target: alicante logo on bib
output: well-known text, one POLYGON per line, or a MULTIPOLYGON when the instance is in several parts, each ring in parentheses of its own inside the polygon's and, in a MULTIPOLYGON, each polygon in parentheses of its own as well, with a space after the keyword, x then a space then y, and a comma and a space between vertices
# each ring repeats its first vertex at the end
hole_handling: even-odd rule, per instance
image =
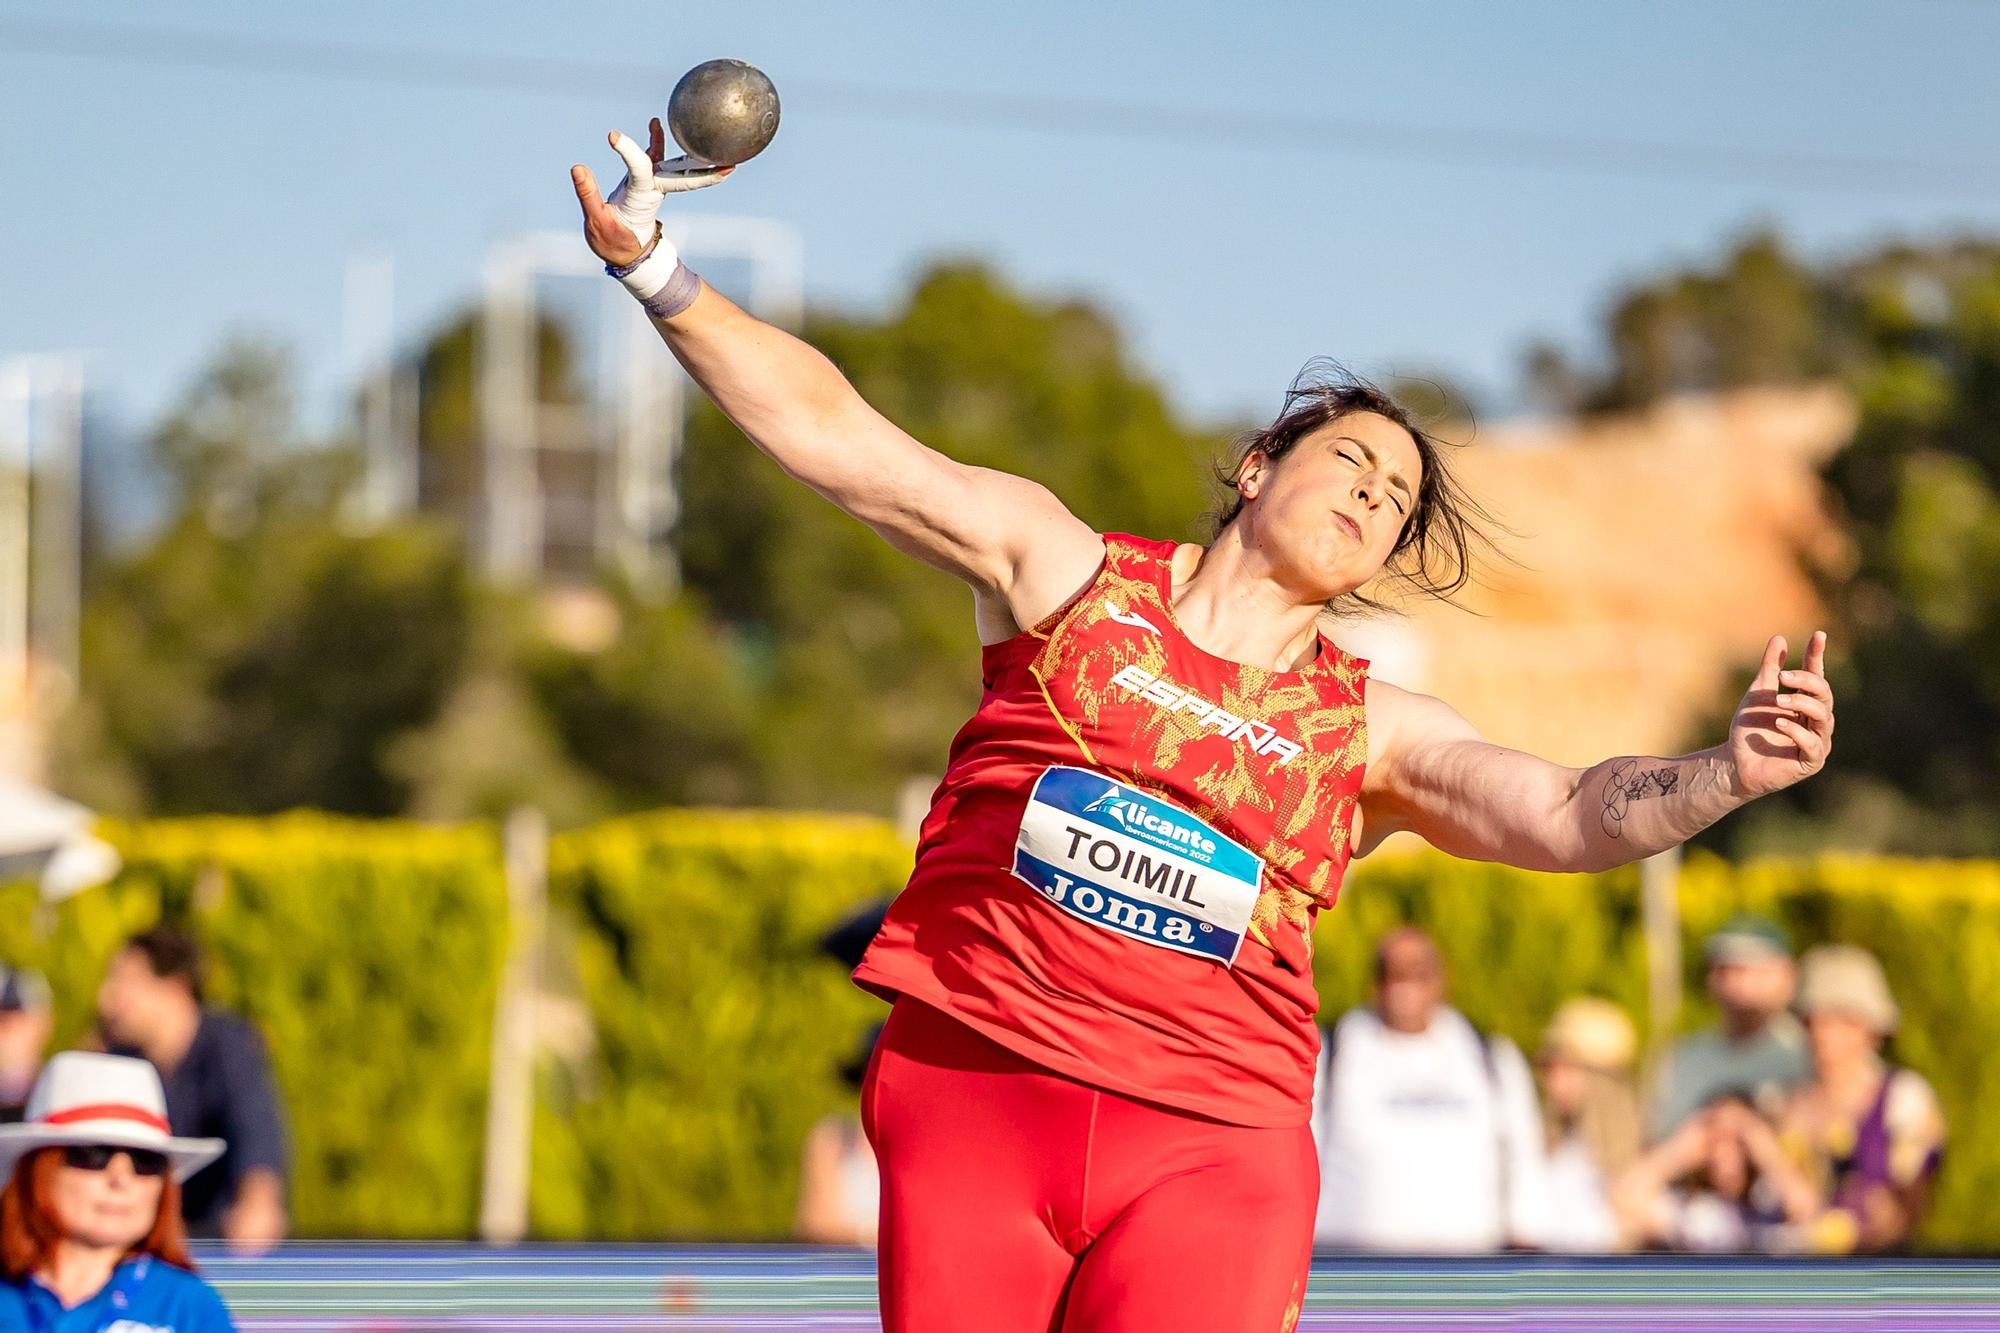
POLYGON ((1054 765, 1040 774, 1027 802, 1016 843, 1013 873, 1058 907, 1097 926, 1146 943, 1232 964, 1248 927, 1261 883, 1262 862, 1251 852, 1195 816, 1169 802, 1085 769, 1054 765))

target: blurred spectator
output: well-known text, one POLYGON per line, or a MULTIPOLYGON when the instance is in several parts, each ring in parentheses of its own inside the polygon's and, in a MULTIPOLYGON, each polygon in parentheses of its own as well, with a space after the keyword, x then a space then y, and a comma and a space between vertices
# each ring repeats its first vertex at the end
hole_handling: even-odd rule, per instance
POLYGON ((1921 1074, 1885 1062, 1880 1048, 1896 1028, 1900 1014, 1878 961, 1866 951, 1852 945, 1821 945, 1804 956, 1798 1007, 1806 1025, 1812 1064, 1812 1079, 1789 1098, 1778 1118, 1781 1167, 1773 1172, 1789 1219, 1800 1229, 1803 1248, 1818 1252, 1884 1251, 1905 1245, 1922 1215, 1943 1148, 1946 1127, 1935 1092, 1921 1074))
POLYGON ((1760 917, 1740 916, 1709 938, 1705 947, 1708 989, 1722 1012, 1716 1025, 1681 1039, 1671 1047, 1659 1072, 1649 1128, 1651 1140, 1661 1141, 1694 1112, 1728 1091, 1747 1092, 1754 1103, 1765 1104, 1804 1081, 1808 1069, 1803 1030, 1787 1011, 1796 985, 1796 970, 1787 938, 1776 924, 1760 917))
MULTIPOLYGON (((795 1229, 802 1240, 826 1244, 873 1246, 877 1237, 880 1206, 880 1178, 876 1158, 857 1115, 837 1111, 824 1117, 810 1129, 802 1153, 800 1195, 795 1229)), ((841 1067, 842 1077, 858 1094, 881 1026, 877 1024, 865 1034, 853 1058, 841 1067)))
POLYGON ((1623 1229, 1641 1245, 1704 1253, 1793 1248, 1785 1238, 1784 1211, 1776 1197, 1769 1169, 1781 1165, 1772 1128, 1740 1091, 1724 1092, 1683 1120, 1672 1134, 1637 1160, 1614 1184, 1614 1200, 1623 1229))
POLYGON ((39 973, 0 964, 0 1123, 16 1123, 23 1118, 25 1106, 40 1071, 53 1027, 52 1001, 48 984, 39 973))
POLYGON ((1329 1034, 1322 1054, 1313 1121, 1321 1153, 1322 1184, 1315 1239, 1332 1245, 1387 1250, 1482 1251, 1537 1241, 1541 1233, 1543 1138, 1527 1063, 1512 1042, 1483 1034, 1446 1002, 1444 964, 1431 938, 1412 926, 1392 931, 1377 948, 1375 1006, 1347 1012, 1329 1034))
POLYGON ((215 1291, 194 1274, 177 1202, 182 1182, 219 1158, 224 1144, 170 1135, 160 1079, 145 1061, 74 1050, 54 1056, 34 1089, 24 1121, 0 1129, 0 1328, 11 1333, 233 1333, 234 1325, 215 1291))
POLYGON ((1541 1241, 1547 1249, 1569 1252, 1602 1252, 1625 1248, 1626 1241, 1611 1203, 1612 1182, 1637 1158, 1642 1143, 1639 1104, 1631 1076, 1637 1049, 1636 1031, 1625 1012, 1607 1000, 1580 996, 1560 1006, 1546 1030, 1537 1059, 1542 1077, 1548 1158, 1545 1171, 1546 1223, 1541 1241))
POLYGON ((158 926, 133 937, 112 961, 98 995, 99 1023, 107 1048, 114 1053, 141 1056, 156 1066, 164 1083, 170 1122, 176 1134, 225 1139, 229 1145, 217 1169, 189 1181, 182 1206, 192 1235, 222 1237, 239 1252, 262 1253, 284 1238, 288 1226, 285 1205, 286 1148, 281 1111, 261 1037, 245 1020, 206 1008, 202 1003, 203 961, 195 941, 172 927, 158 926))
MULTIPOLYGON (((858 1117, 850 1112, 835 1112, 824 1117, 810 1129, 802 1151, 800 1195, 795 1226, 800 1238, 819 1243, 872 1246, 877 1239, 880 1205, 880 1178, 876 1158, 858 1117)), ((885 897, 867 902, 834 925, 818 942, 819 950, 850 970, 857 967, 881 926, 891 898, 885 897)), ((853 1056, 841 1068, 842 1078, 858 1093, 882 1025, 877 1023, 863 1036, 853 1056)))

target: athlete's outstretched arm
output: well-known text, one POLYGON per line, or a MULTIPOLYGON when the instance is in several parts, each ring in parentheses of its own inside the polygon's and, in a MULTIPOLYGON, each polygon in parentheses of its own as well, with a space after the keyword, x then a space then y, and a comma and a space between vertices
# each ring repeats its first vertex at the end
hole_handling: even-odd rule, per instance
MULTIPOLYGON (((1013 475, 959 463, 913 439, 868 404, 829 359, 809 344, 751 316, 705 285, 686 308, 652 322, 695 382, 758 448, 785 470, 901 549, 1001 600, 1020 625, 1031 624, 1066 600, 1093 573, 1102 556, 1101 539, 1042 485, 1013 475)), ((607 204, 587 167, 575 166, 572 176, 591 249, 608 264, 627 265, 644 252, 631 210, 620 199, 648 184, 665 143, 658 119, 652 121, 650 153, 618 134, 611 139, 628 166, 627 180, 607 204)), ((650 238, 651 213, 636 215, 650 238)))
POLYGON ((1787 644, 1781 636, 1772 640, 1720 746, 1680 757, 1619 756, 1584 770, 1566 767, 1488 742, 1458 713, 1437 700, 1372 681, 1369 686, 1371 754, 1363 792, 1363 831, 1369 847, 1394 830, 1407 829, 1453 855, 1551 871, 1592 871, 1623 864, 1677 845, 1753 798, 1799 782, 1822 768, 1830 751, 1834 722, 1832 691, 1824 675, 1825 633, 1810 638, 1801 670, 1785 670, 1787 644))

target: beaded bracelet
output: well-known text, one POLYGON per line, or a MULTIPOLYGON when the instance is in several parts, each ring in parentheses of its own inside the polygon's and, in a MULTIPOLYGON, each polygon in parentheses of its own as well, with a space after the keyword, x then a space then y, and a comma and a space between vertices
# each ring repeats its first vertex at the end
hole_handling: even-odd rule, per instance
POLYGON ((650 257, 658 246, 664 235, 663 224, 656 220, 653 237, 638 256, 627 264, 619 265, 606 264, 605 270, 608 275, 621 280, 628 276, 650 257))

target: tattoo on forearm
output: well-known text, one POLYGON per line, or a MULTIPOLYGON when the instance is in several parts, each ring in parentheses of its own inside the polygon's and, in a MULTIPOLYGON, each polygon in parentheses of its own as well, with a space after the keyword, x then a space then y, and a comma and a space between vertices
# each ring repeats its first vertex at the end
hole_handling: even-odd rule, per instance
POLYGON ((1641 769, 1639 759, 1620 760, 1612 766, 1601 794, 1603 803, 1602 826, 1609 837, 1616 839, 1623 836, 1623 823, 1635 801, 1680 795, 1694 796, 1718 789, 1722 780, 1718 767, 1706 762, 1684 767, 1666 765, 1641 769))

